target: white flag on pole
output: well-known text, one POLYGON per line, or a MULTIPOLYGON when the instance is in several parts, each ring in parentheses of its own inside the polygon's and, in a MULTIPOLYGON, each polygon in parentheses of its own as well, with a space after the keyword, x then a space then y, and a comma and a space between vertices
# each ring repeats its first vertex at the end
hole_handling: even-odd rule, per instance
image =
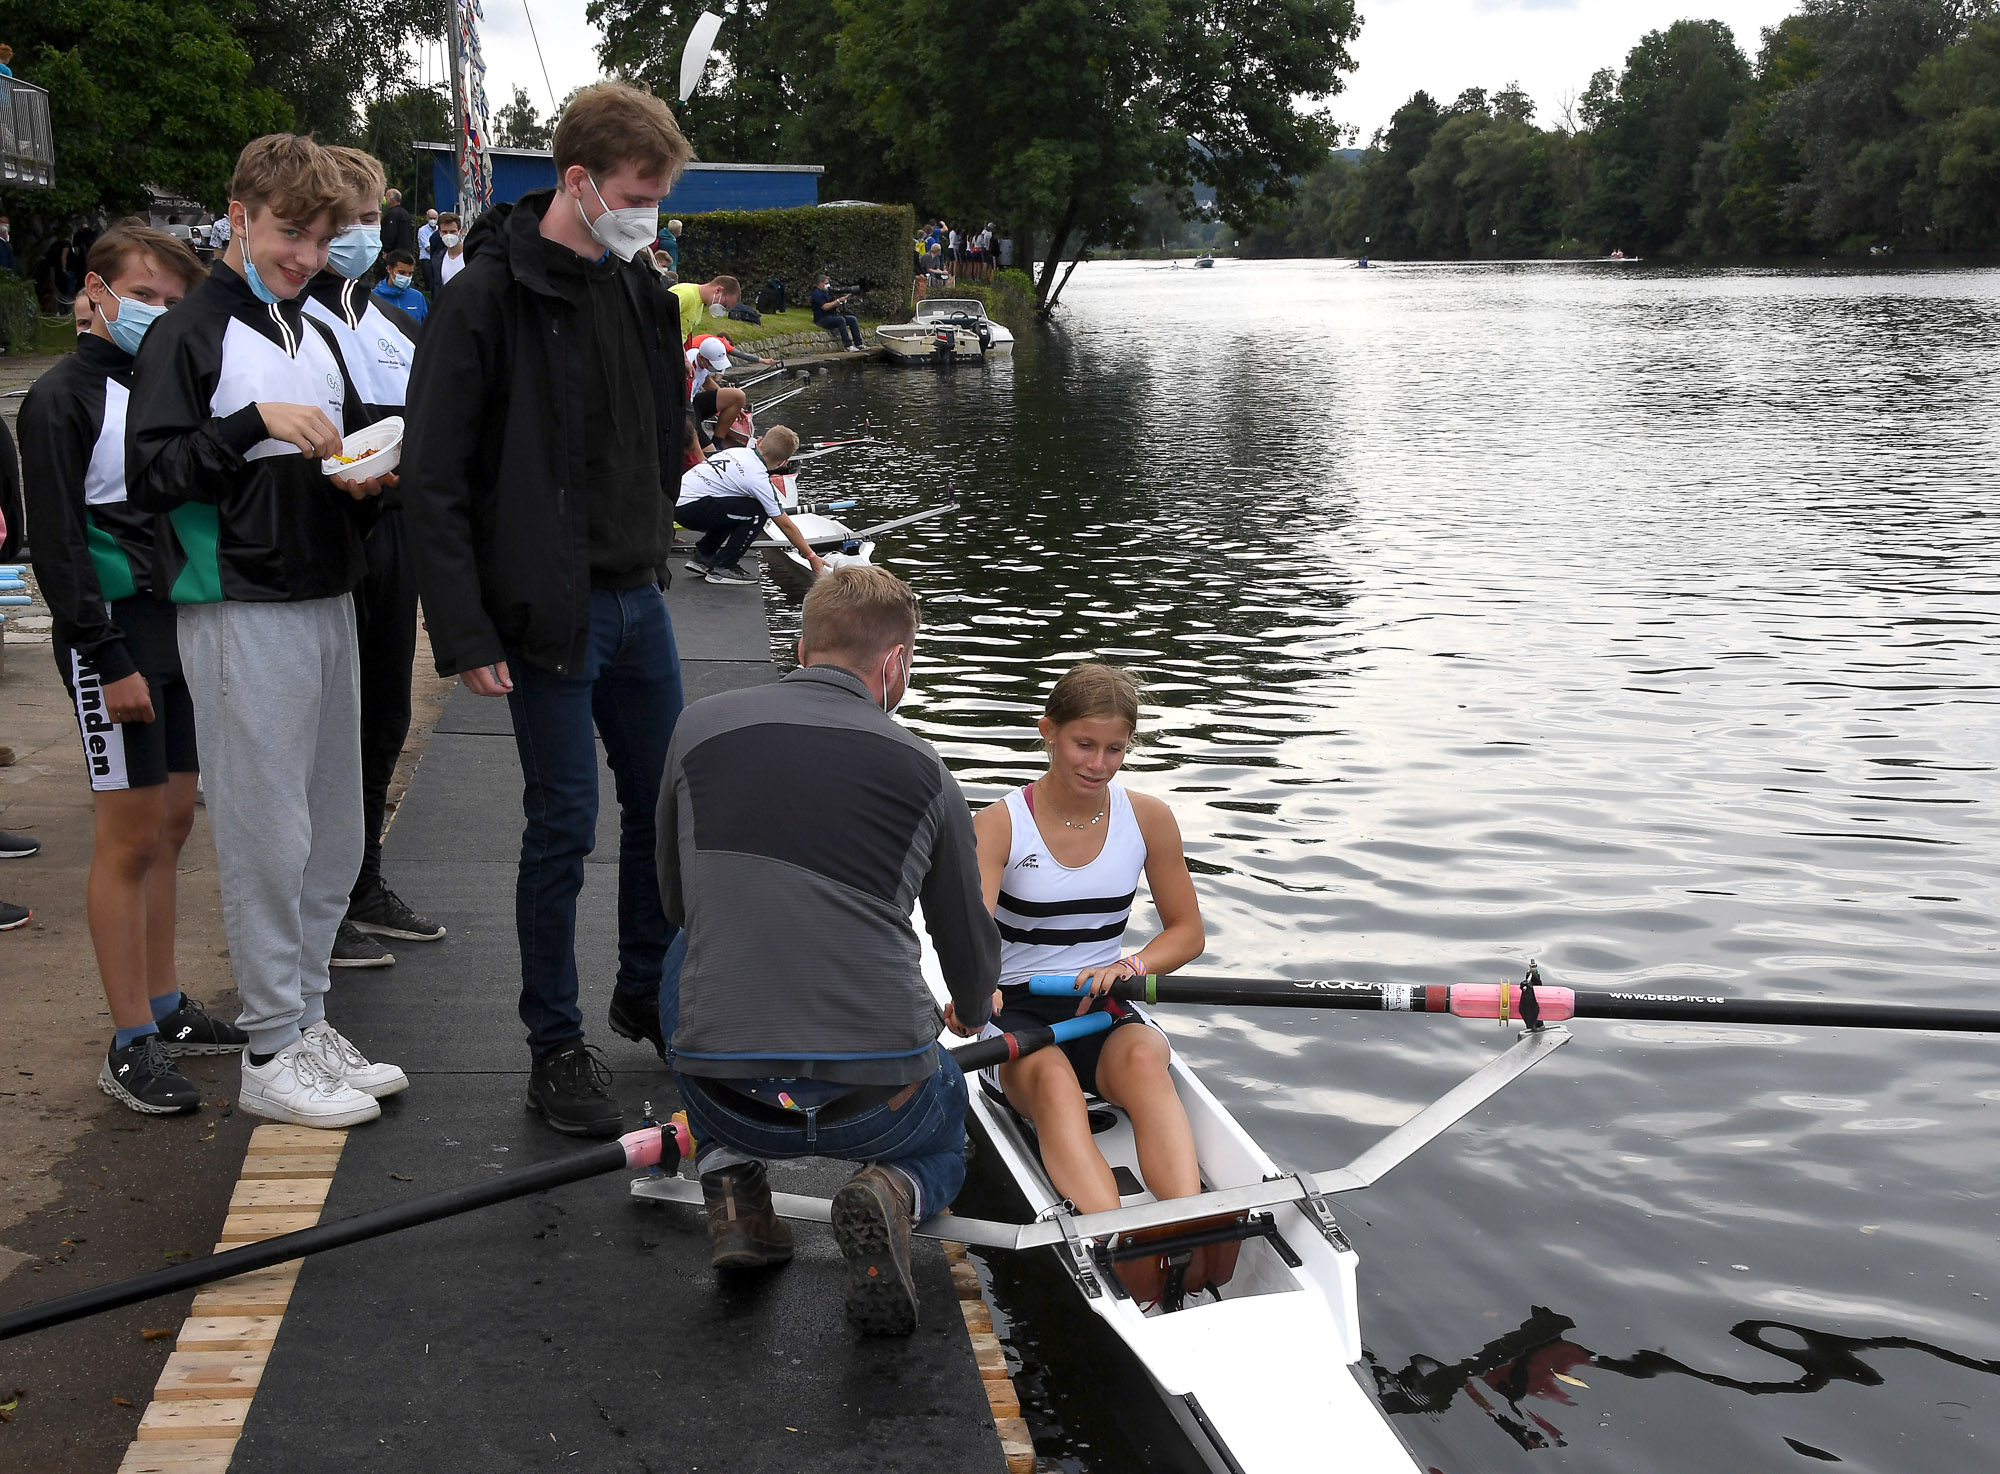
POLYGON ((722 18, 705 10, 692 27, 683 55, 680 72, 680 101, 685 104, 699 84, 715 39, 722 24, 722 18))

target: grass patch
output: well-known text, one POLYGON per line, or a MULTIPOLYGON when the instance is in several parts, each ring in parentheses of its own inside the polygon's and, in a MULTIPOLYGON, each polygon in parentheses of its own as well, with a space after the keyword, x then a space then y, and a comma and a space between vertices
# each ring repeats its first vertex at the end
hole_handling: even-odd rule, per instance
MULTIPOLYGON (((720 333, 739 347, 754 348, 758 343, 793 334, 823 331, 815 327, 810 309, 790 308, 782 313, 763 313, 762 323, 754 325, 738 320, 705 320, 702 329, 720 333)), ((861 318, 861 329, 864 342, 872 341, 877 319, 861 318)))

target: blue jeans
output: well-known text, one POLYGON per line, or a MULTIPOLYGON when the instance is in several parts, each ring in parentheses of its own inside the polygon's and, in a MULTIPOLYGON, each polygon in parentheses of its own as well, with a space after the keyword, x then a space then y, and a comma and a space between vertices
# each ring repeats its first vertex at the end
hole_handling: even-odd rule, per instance
POLYGON ((676 1085, 698 1145, 718 1143, 765 1161, 815 1156, 867 1163, 892 1163, 918 1186, 918 1221, 947 1208, 965 1182, 965 1116, 969 1103, 965 1078, 949 1051, 941 1049, 938 1068, 898 1110, 885 1104, 828 1125, 787 1127, 743 1115, 730 1106, 733 1092, 703 1078, 675 1072, 676 1085))
POLYGON ((668 745, 683 702, 680 666, 665 599, 655 587, 624 590, 593 590, 587 653, 582 669, 573 675, 555 675, 509 655, 514 685, 509 701, 524 780, 524 818, 516 901, 522 981, 519 1009, 535 1057, 584 1036, 575 956, 576 900, 595 840, 599 802, 598 768, 593 731, 602 736, 620 807, 618 991, 649 996, 658 985, 676 929, 662 913, 655 862, 655 814, 668 745))
POLYGON ((861 346, 861 339, 858 319, 854 314, 834 313, 816 313, 814 319, 816 325, 828 332, 843 346, 861 346))

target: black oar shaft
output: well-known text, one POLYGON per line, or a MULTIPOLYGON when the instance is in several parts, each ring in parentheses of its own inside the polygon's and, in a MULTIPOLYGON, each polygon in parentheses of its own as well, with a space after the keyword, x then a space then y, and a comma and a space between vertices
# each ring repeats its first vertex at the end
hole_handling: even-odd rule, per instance
MULTIPOLYGON (((680 1126, 632 1132, 623 1138, 480 1182, 455 1187, 359 1215, 286 1234, 140 1276, 0 1314, 0 1341, 102 1312, 191 1289, 267 1267, 451 1217, 591 1177, 660 1161, 660 1132, 679 1133, 680 1126)), ((951 1052, 966 1072, 1009 1061, 1061 1039, 1108 1025, 1108 1016, 1094 1015, 1049 1026, 1034 1026, 969 1044, 951 1052)))
POLYGON ((1607 992, 1576 992, 1574 1017, 1583 1018, 1707 1022, 1975 1032, 2000 1032, 2000 1010, 1957 1008, 1878 1003, 1633 994, 1607 992))
POLYGON ((1802 1000, 1608 991, 1578 991, 1537 982, 1532 988, 1520 984, 1392 985, 1321 979, 1244 979, 1174 974, 1120 980, 1111 990, 1113 996, 1142 1002, 1447 1013, 1461 1017, 1556 1022, 1576 1018, 2000 1033, 2000 1010, 1827 1000, 1802 1000))
POLYGON ((484 1181, 452 1188, 349 1218, 323 1224, 0 1315, 0 1340, 196 1287, 283 1262, 376 1237, 627 1167, 630 1162, 624 1141, 613 1141, 484 1181))

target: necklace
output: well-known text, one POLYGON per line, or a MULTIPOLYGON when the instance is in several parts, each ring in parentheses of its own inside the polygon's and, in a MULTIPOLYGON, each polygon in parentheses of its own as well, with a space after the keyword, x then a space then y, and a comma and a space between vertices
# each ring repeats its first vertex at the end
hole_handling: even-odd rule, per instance
MULTIPOLYGON (((1060 822, 1068 829, 1076 830, 1087 829, 1100 823, 1108 812, 1108 799, 1091 818, 1083 821, 1075 821, 1065 818, 1060 818, 1060 822)), ((1032 803, 1030 807, 1032 812, 1032 803)))

